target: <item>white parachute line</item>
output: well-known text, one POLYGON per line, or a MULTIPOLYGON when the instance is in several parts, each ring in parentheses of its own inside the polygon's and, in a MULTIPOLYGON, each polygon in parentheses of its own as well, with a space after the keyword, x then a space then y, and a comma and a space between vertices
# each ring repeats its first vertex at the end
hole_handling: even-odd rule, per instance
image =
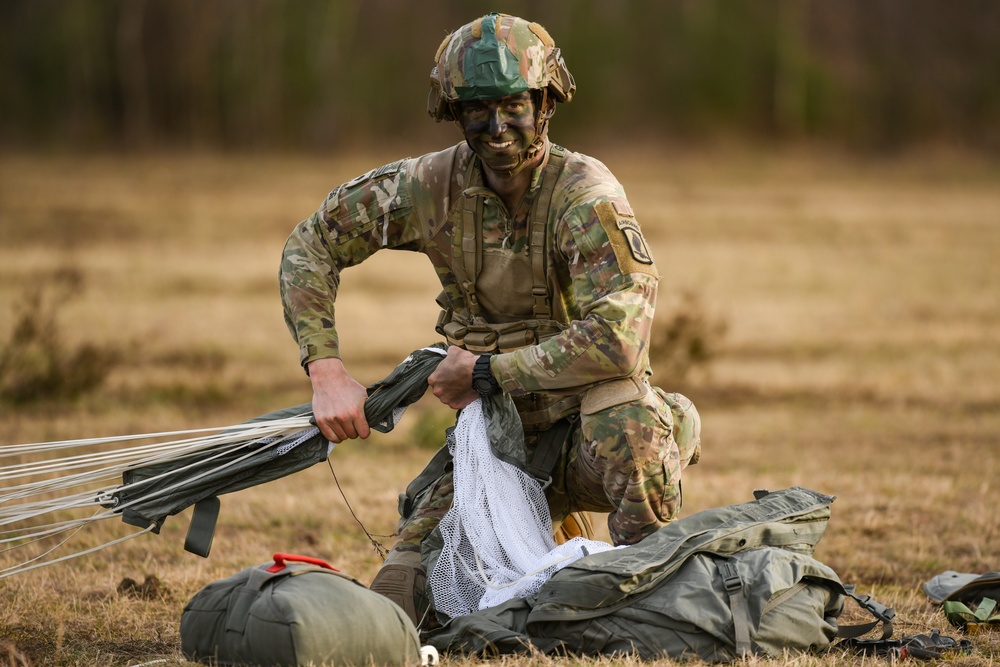
POLYGON ((117 470, 104 475, 94 473, 88 474, 80 473, 69 476, 25 483, 8 488, 8 493, 0 495, 0 505, 13 501, 54 491, 69 489, 86 484, 92 485, 102 479, 113 480, 119 478, 122 470, 117 470))
POLYGON ((157 460, 168 460, 181 457, 177 452, 193 452, 237 442, 243 442, 250 438, 258 439, 272 437, 293 430, 303 430, 312 425, 307 418, 295 417, 282 420, 255 423, 239 432, 226 432, 211 436, 156 443, 129 448, 69 456, 46 462, 29 462, 0 467, 0 480, 11 479, 32 474, 40 474, 45 472, 67 470, 83 467, 87 464, 98 465, 100 461, 133 459, 149 452, 155 452, 157 460))
MULTIPOLYGON (((90 516, 64 520, 32 527, 0 530, 0 544, 11 545, 0 550, 2 554, 69 531, 73 532, 49 550, 23 563, 0 570, 0 578, 91 553, 156 529, 156 522, 139 532, 81 552, 44 562, 37 562, 63 545, 86 525, 97 521, 120 517, 125 509, 172 492, 181 487, 218 473, 255 455, 264 447, 277 445, 284 448, 280 456, 316 434, 317 430, 307 415, 220 428, 172 432, 165 435, 212 432, 214 434, 165 443, 152 443, 122 450, 74 456, 43 464, 18 464, 0 468, 0 480, 37 476, 58 471, 112 463, 100 468, 8 487, 0 497, 0 526, 20 523, 47 514, 100 506, 105 509, 90 516), (216 465, 193 476, 113 507, 107 505, 113 494, 125 488, 137 489, 207 463, 245 447, 247 452, 233 460, 216 465), (191 457, 189 463, 127 485, 121 484, 121 475, 125 470, 191 457), (60 497, 32 501, 9 506, 11 501, 92 484, 102 480, 109 482, 97 490, 87 490, 60 497), (194 457, 200 451, 207 456, 194 457)), ((56 450, 61 448, 155 437, 157 433, 107 439, 103 438, 27 445, 0 447, 7 456, 56 450)))
POLYGON ((21 542, 21 544, 16 544, 0 549, 0 554, 11 552, 42 540, 52 535, 72 529, 74 525, 78 525, 78 522, 73 522, 73 525, 48 530, 43 533, 31 534, 16 538, 4 539, 0 539, 0 544, 6 544, 12 542, 21 542))
MULTIPOLYGON (((227 431, 253 430, 262 426, 273 425, 288 428, 300 423, 304 420, 308 424, 308 412, 300 415, 279 419, 244 423, 225 426, 141 434, 135 434, 105 437, 9 445, 0 446, 0 457, 19 455, 86 446, 147 439, 170 437, 203 433, 215 433, 227 431)), ((202 438, 194 438, 189 440, 196 441, 202 438)))
MULTIPOLYGON (((26 540, 31 540, 40 539, 54 535, 76 526, 91 523, 113 517, 105 512, 101 512, 91 516, 72 519, 37 526, 35 532, 23 532, 13 537, 5 537, 0 540, 0 544, 10 544, 26 540)), ((18 531, 5 531, 5 535, 17 532, 18 531)))
MULTIPOLYGON (((173 456, 153 456, 125 465, 110 466, 92 471, 24 484, 11 488, 12 492, 0 496, 0 503, 87 484, 92 484, 102 479, 112 480, 118 478, 126 469, 140 467, 182 458, 173 456)), ((213 455, 195 460, 190 464, 132 484, 134 489, 162 478, 163 476, 185 470, 193 465, 203 463, 231 451, 232 447, 225 447, 226 444, 249 447, 269 439, 273 441, 264 445, 268 446, 298 434, 302 441, 306 436, 300 435, 315 427, 300 429, 277 440, 273 440, 273 429, 268 429, 265 435, 248 442, 245 436, 230 443, 216 443, 211 447, 204 447, 200 450, 191 450, 188 455, 217 448, 213 455)), ((0 515, 5 514, 0 510, 0 515)), ((252 450, 257 451, 259 447, 252 450)))
POLYGON ((26 520, 41 514, 62 510, 99 505, 105 505, 96 499, 101 496, 101 492, 85 491, 70 495, 14 505, 0 509, 0 526, 6 525, 15 521, 26 520))
MULTIPOLYGON (((94 481, 102 477, 116 477, 129 468, 137 468, 180 459, 202 452, 218 449, 223 452, 231 451, 232 447, 226 447, 233 444, 251 446, 258 443, 268 436, 248 441, 244 437, 234 441, 213 441, 195 446, 191 445, 186 447, 181 455, 174 454, 159 454, 142 458, 131 457, 135 460, 130 460, 124 456, 124 463, 75 474, 62 476, 58 478, 29 483, 9 488, 13 489, 28 488, 40 488, 44 490, 52 490, 62 488, 69 488, 75 485, 94 481)), ((57 461, 53 466, 53 470, 59 470, 57 461)), ((0 501, 6 500, 6 496, 0 496, 0 501)))
POLYGON ((26 567, 17 566, 17 569, 7 569, 0 572, 0 579, 42 567, 51 565, 68 560, 86 555, 116 545, 152 531, 157 526, 153 522, 151 525, 140 531, 86 550, 48 561, 33 564, 26 567))
MULTIPOLYGON (((195 460, 186 465, 172 469, 128 485, 120 485, 96 491, 81 492, 68 497, 25 503, 0 511, 0 516, 7 515, 6 519, 0 519, 0 526, 15 523, 56 511, 100 505, 105 506, 99 499, 127 487, 135 489, 175 475, 192 467, 202 465, 227 453, 232 450, 220 450, 212 455, 195 460)), ((224 470, 228 466, 239 462, 256 453, 259 449, 253 449, 243 456, 223 465, 212 468, 191 479, 183 480, 177 484, 109 508, 104 518, 120 515, 123 510, 133 504, 157 497, 174 489, 180 484, 198 480, 202 477, 224 470)))
MULTIPOLYGON (((204 471, 192 477, 181 480, 174 484, 122 504, 117 505, 112 511, 116 514, 120 513, 125 509, 137 504, 166 494, 175 490, 180 487, 197 481, 205 477, 224 470, 228 467, 241 462, 257 453, 257 450, 253 450, 242 456, 218 466, 204 471)), ((177 468, 128 486, 135 488, 152 481, 173 475, 180 471, 220 456, 226 452, 222 451, 212 457, 195 461, 181 468, 177 468)))
MULTIPOLYGON (((126 487, 135 489, 174 475, 195 466, 200 465, 226 454, 229 450, 222 450, 208 457, 194 461, 184 466, 172 469, 146 479, 127 485, 120 485, 113 489, 108 489, 98 492, 76 494, 68 499, 54 499, 50 501, 40 501, 36 504, 28 503, 17 506, 23 509, 21 513, 0 521, 0 525, 20 522, 55 511, 78 508, 100 504, 96 499, 102 495, 112 493, 126 487)), ((115 506, 94 520, 120 516, 123 510, 137 503, 152 499, 169 492, 184 484, 223 470, 229 465, 237 463, 254 454, 256 449, 233 461, 207 470, 195 477, 184 480, 160 490, 115 506)))
MULTIPOLYGON (((82 522, 74 528, 70 527, 59 532, 73 531, 69 535, 55 545, 40 554, 21 563, 6 568, 0 569, 0 575, 8 571, 21 569, 23 567, 39 560, 50 554, 66 543, 76 535, 87 523, 82 522)), ((39 538, 31 541, 31 543, 39 541, 44 538, 39 538)), ((12 548, 19 548, 28 545, 24 544, 12 548)))
MULTIPOLYGON (((98 499, 104 493, 82 492, 69 496, 21 504, 4 511, 4 517, 0 519, 0 527, 26 521, 37 517, 56 512, 100 506, 108 510, 110 516, 120 514, 117 507, 109 507, 98 499)), ((5 534, 12 533, 11 529, 0 533, 5 534)))
POLYGON ((569 554, 546 564, 530 572, 525 573, 517 579, 505 584, 498 585, 493 583, 486 572, 478 551, 473 546, 473 553, 478 571, 486 587, 495 590, 501 590, 515 586, 519 584, 524 580, 535 576, 566 561, 577 558, 573 554, 569 554))
POLYGON ((181 444, 161 443, 132 448, 71 456, 43 462, 32 462, 0 467, 0 480, 32 476, 48 472, 70 470, 96 466, 109 461, 131 461, 149 453, 155 453, 160 456, 182 454, 191 451, 197 451, 213 446, 213 442, 206 438, 181 444))

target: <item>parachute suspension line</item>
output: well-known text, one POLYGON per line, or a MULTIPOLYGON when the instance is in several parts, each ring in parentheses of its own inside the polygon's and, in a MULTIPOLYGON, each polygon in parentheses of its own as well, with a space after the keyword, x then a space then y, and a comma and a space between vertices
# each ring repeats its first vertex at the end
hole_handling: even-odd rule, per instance
MULTIPOLYGON (((171 437, 182 435, 205 433, 214 433, 222 431, 252 430, 277 424, 282 425, 301 420, 304 426, 309 426, 308 417, 297 416, 279 420, 273 420, 266 422, 251 422, 225 426, 141 434, 135 434, 105 437, 0 446, 0 457, 20 455, 26 453, 36 453, 58 449, 62 449, 146 439, 171 437)), ((190 442, 197 443, 205 440, 205 438, 192 438, 185 440, 179 440, 175 442, 190 442)))
POLYGON ((330 459, 328 457, 327 461, 337 487, 348 509, 371 543, 374 549, 383 561, 386 559, 388 552, 384 545, 377 540, 376 537, 385 538, 397 537, 398 533, 393 533, 389 535, 374 535, 368 531, 354 511, 343 490, 340 484, 330 459))
POLYGON ((145 529, 91 548, 48 561, 40 562, 29 565, 26 567, 20 565, 0 571, 0 579, 4 578, 71 559, 90 554, 132 539, 152 531, 156 526, 155 522, 145 529))
POLYGON ((121 517, 124 510, 135 504, 172 492, 184 482, 171 480, 178 473, 210 463, 209 467, 190 477, 187 481, 196 481, 240 463, 264 447, 277 445, 276 454, 281 456, 318 432, 306 415, 213 428, 0 447, 0 458, 45 454, 71 448, 77 449, 110 443, 200 434, 194 437, 142 444, 115 450, 78 453, 48 461, 0 465, 0 555, 50 540, 56 544, 41 547, 42 551, 17 564, 0 566, 0 578, 85 555, 120 543, 156 529, 156 522, 143 530, 92 548, 43 561, 69 542, 85 526, 97 521, 121 517), (126 470, 176 460, 179 466, 127 485, 134 490, 163 481, 174 482, 125 502, 117 502, 116 492, 122 488, 122 475, 126 470), (33 525, 26 524, 45 515, 51 520, 33 525), (236 454, 235 460, 216 461, 228 454, 236 454), (65 515, 90 509, 86 515, 65 515), (55 478, 63 470, 71 473, 55 478))
MULTIPOLYGON (((46 551, 17 565, 1 569, 0 574, 14 570, 23 570, 24 566, 40 560, 55 551, 74 537, 86 525, 84 521, 75 526, 70 525, 50 534, 56 535, 66 532, 71 531, 69 535, 53 546, 46 551)), ((32 540, 28 544, 34 543, 43 540, 48 535, 43 535, 32 540)), ((19 545, 13 547, 9 547, 3 551, 11 550, 25 545, 19 545)))

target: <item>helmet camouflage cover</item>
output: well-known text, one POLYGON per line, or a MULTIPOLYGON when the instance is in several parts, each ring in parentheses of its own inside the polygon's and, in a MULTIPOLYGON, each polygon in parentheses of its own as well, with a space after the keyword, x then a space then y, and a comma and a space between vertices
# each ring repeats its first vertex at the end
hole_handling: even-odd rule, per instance
POLYGON ((542 26, 511 15, 492 13, 458 29, 445 38, 435 55, 435 65, 431 72, 431 90, 428 102, 428 112, 438 121, 455 119, 452 107, 454 102, 499 98, 530 90, 539 90, 559 102, 570 102, 575 91, 575 83, 551 37, 542 26))

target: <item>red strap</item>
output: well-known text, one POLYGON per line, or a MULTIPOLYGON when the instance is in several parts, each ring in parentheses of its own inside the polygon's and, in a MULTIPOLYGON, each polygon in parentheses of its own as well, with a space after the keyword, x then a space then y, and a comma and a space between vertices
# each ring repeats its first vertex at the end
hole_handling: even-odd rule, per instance
POLYGON ((279 553, 275 553, 273 557, 274 564, 266 569, 267 572, 278 572, 282 570, 286 567, 286 561, 293 562, 300 562, 314 565, 339 572, 339 570, 323 560, 307 556, 293 554, 279 553))

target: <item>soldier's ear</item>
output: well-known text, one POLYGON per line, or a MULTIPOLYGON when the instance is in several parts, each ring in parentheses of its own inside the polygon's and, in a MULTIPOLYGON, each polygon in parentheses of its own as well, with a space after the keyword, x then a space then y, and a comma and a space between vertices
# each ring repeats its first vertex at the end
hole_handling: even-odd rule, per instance
POLYGON ((556 103, 553 97, 544 90, 541 91, 533 90, 533 101, 536 107, 539 111, 539 117, 544 120, 548 120, 554 115, 555 111, 556 103))
POLYGON ((542 111, 542 116, 546 119, 550 119, 555 113, 557 105, 555 101, 552 97, 546 96, 546 99, 544 101, 542 111))

